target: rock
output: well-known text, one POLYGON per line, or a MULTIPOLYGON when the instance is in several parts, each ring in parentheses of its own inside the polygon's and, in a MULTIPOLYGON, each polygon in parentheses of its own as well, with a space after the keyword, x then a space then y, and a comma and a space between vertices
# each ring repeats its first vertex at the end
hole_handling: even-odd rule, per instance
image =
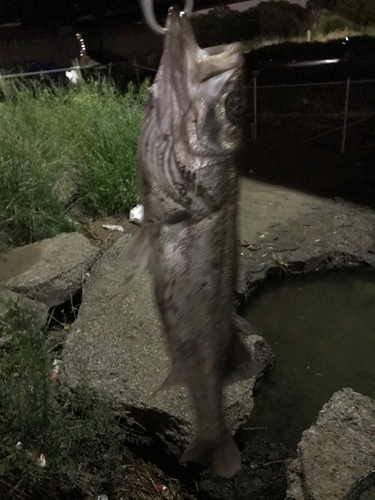
POLYGON ((233 319, 233 325, 236 331, 247 344, 254 356, 255 361, 257 364, 257 370, 256 381, 259 382, 263 381, 264 375, 273 369, 276 359, 269 346, 260 334, 258 330, 242 317, 237 314, 234 314, 233 319))
MULTIPOLYGON (((174 387, 166 391, 160 391, 152 398, 153 392, 168 373, 170 364, 167 356, 163 330, 155 301, 150 275, 146 272, 130 287, 126 299, 122 294, 127 258, 127 250, 132 237, 125 235, 94 264, 89 278, 83 287, 83 299, 77 321, 67 339, 63 354, 64 376, 70 387, 74 387, 82 380, 99 390, 104 391, 126 407, 134 418, 150 431, 156 432, 173 453, 179 454, 187 439, 191 437, 194 415, 188 391, 183 387, 174 387)), ((235 383, 226 392, 226 417, 232 429, 236 429, 248 419, 253 407, 253 393, 254 379, 235 383)), ((241 319, 236 326, 244 336, 247 345, 257 359, 262 359, 265 367, 267 350, 264 340, 257 335, 250 335, 244 329, 245 322, 241 319)))
POLYGON ((0 256, 0 284, 12 291, 24 294, 29 298, 37 300, 51 307, 62 303, 71 298, 81 288, 87 273, 98 254, 99 250, 93 247, 87 238, 78 233, 63 233, 55 237, 12 250, 0 256))
MULTIPOLYGON (((5 318, 11 306, 18 304, 21 306, 26 308, 35 313, 36 320, 42 326, 46 324, 48 317, 48 308, 46 305, 36 301, 31 300, 19 294, 10 291, 0 286, 0 319, 5 318)), ((0 320, 0 348, 5 346, 11 340, 11 336, 4 329, 0 320)))
POLYGON ((342 268, 369 267, 375 268, 375 212, 369 208, 360 207, 342 200, 341 204, 329 199, 319 198, 313 195, 297 192, 278 186, 271 186, 241 176, 239 183, 240 188, 238 226, 241 244, 240 248, 239 271, 236 292, 245 300, 272 275, 296 274, 342 268))
POLYGON ((288 468, 287 473, 288 483, 287 496, 286 500, 306 500, 303 493, 302 476, 301 465, 299 459, 297 459, 292 461, 288 468))
POLYGON ((2 287, 0 287, 0 316, 3 317, 6 313, 9 308, 9 304, 16 303, 20 303, 20 305, 30 309, 32 311, 39 317, 42 324, 46 322, 48 317, 48 313, 49 309, 46 305, 40 302, 33 300, 27 298, 20 294, 13 292, 2 287))
POLYGON ((375 468, 375 401, 347 388, 334 394, 327 404, 323 406, 316 423, 303 433, 302 438, 298 446, 298 457, 290 466, 288 470, 288 481, 287 500, 343 500, 353 485, 359 478, 375 468))

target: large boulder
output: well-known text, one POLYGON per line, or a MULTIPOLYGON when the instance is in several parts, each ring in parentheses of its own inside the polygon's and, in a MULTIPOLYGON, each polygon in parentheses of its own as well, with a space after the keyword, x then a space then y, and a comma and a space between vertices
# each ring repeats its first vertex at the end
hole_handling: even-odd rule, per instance
POLYGON ((82 288, 82 284, 87 277, 87 273, 98 254, 99 250, 91 245, 88 239, 78 233, 63 233, 58 236, 25 246, 14 249, 0 256, 0 284, 12 291, 24 294, 29 298, 43 303, 50 307, 58 305, 70 299, 78 291, 82 288))
POLYGON ((0 286, 0 348, 5 347, 11 340, 11 334, 6 331, 6 318, 11 309, 17 307, 21 307, 31 312, 35 317, 35 321, 42 326, 46 325, 49 311, 48 307, 44 304, 27 298, 19 294, 10 291, 0 286))
POLYGON ((298 458, 289 466, 287 500, 342 500, 346 498, 353 485, 362 477, 375 468, 375 401, 347 388, 334 394, 330 400, 323 407, 315 424, 302 434, 302 438, 298 446, 298 458))
MULTIPOLYGON (((83 298, 78 317, 67 339, 63 354, 64 377, 71 388, 83 381, 96 389, 104 391, 127 408, 136 419, 150 431, 158 434, 173 452, 179 453, 186 440, 191 437, 194 415, 189 393, 185 387, 174 387, 151 396, 168 372, 170 364, 166 352, 163 330, 155 301, 150 275, 145 273, 131 285, 125 298, 123 294, 125 272, 127 265, 127 251, 131 240, 131 236, 125 235, 95 263, 83 288, 83 298)), ((247 420, 253 408, 253 395, 254 379, 236 383, 226 390, 226 418, 234 430, 247 420)), ((257 335, 249 335, 248 323, 237 317, 236 328, 243 333, 246 343, 264 371, 273 359, 267 344, 257 335)))

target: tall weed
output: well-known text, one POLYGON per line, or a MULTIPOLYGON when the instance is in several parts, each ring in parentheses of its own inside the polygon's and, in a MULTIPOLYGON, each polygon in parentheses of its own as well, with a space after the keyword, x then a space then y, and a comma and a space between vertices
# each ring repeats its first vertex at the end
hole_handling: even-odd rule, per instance
POLYGON ((52 368, 52 356, 48 349, 47 332, 32 312, 17 304, 8 304, 7 312, 0 317, 0 337, 7 338, 7 343, 0 346, 0 499, 34 498, 56 498, 58 491, 79 491, 83 496, 93 498, 102 484, 110 486, 115 483, 121 472, 125 457, 130 455, 125 446, 126 442, 147 442, 146 438, 131 426, 132 422, 106 397, 83 384, 74 391, 65 390, 56 380, 51 380, 52 368), (45 463, 41 462, 43 456, 45 463))
POLYGON ((127 213, 137 200, 136 163, 137 147, 147 83, 137 93, 133 87, 122 96, 108 80, 92 81, 79 85, 65 88, 51 83, 28 82, 24 83, 0 79, 0 245, 20 245, 76 229, 76 225, 69 215, 69 203, 81 203, 87 210, 96 215, 127 213), (74 197, 68 202, 56 195, 56 187, 64 176, 71 176, 75 184, 74 197))
POLYGON ((115 88, 107 85, 94 84, 94 88, 87 86, 80 90, 73 98, 76 108, 79 112, 81 119, 77 121, 76 130, 81 139, 80 192, 82 202, 90 209, 98 214, 114 214, 129 211, 136 201, 137 195, 136 165, 137 159, 137 147, 143 113, 143 108, 147 87, 147 83, 141 87, 139 94, 131 86, 125 95, 118 94, 115 88))

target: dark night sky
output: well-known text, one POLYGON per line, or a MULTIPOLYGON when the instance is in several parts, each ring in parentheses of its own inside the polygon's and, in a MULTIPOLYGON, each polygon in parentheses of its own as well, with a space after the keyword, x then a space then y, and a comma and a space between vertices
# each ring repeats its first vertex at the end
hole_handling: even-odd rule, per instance
MULTIPOLYGON (((112 10, 113 15, 120 16, 125 21, 132 21, 140 18, 141 14, 137 0, 0 0, 0 24, 20 21, 24 24, 35 23, 51 22, 59 24, 70 24, 76 22, 78 18, 92 14, 98 18, 104 15, 110 15, 112 10)), ((222 4, 227 4, 237 2, 239 0, 195 0, 194 10, 222 4)), ((166 12, 169 6, 176 4, 181 4, 181 0, 155 0, 155 9, 157 14, 161 14, 166 12)))

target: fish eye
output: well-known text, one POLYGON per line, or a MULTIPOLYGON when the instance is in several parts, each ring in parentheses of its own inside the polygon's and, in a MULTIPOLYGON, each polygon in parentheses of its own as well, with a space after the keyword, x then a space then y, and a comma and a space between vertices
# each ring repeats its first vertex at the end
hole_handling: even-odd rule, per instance
POLYGON ((236 125, 244 118, 247 106, 246 102, 246 98, 244 93, 237 90, 231 92, 226 96, 225 103, 225 107, 226 115, 229 121, 236 125))

